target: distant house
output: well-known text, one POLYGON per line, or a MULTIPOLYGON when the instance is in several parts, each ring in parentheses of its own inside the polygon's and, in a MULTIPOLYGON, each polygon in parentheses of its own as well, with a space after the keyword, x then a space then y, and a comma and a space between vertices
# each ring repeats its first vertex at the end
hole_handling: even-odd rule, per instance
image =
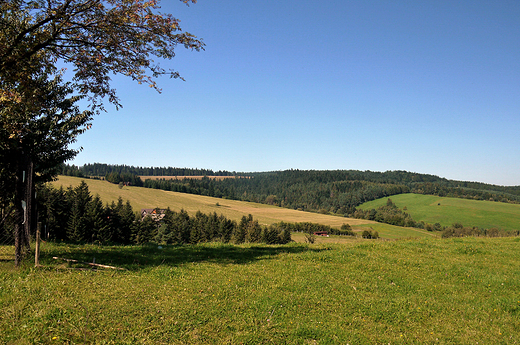
POLYGON ((141 219, 142 221, 145 217, 149 216, 155 221, 160 221, 164 218, 166 209, 160 209, 156 208, 154 209, 141 209, 141 219))
POLYGON ((314 232, 314 235, 319 236, 329 237, 328 232, 326 231, 317 231, 319 232, 314 232))

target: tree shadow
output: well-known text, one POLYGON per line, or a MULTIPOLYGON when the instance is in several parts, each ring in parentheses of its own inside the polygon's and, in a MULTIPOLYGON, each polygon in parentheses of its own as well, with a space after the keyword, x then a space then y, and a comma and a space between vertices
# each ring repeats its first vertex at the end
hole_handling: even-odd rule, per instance
POLYGON ((150 244, 139 246, 115 246, 73 245, 57 244, 48 249, 39 261, 45 265, 55 265, 65 261, 61 259, 73 259, 82 263, 68 264, 74 267, 93 267, 85 264, 94 262, 98 264, 113 266, 130 270, 136 270, 163 265, 172 267, 190 263, 208 262, 223 265, 246 264, 260 260, 267 260, 279 255, 288 254, 297 254, 305 252, 320 252, 329 249, 319 248, 311 248, 307 245, 301 244, 279 245, 237 245, 218 243, 195 245, 155 245, 150 244), (52 257, 59 257, 58 261, 52 257))

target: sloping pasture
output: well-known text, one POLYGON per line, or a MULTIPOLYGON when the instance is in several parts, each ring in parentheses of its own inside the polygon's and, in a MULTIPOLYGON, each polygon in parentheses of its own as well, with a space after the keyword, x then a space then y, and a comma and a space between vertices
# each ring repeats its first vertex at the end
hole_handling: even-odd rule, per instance
MULTIPOLYGON (((520 205, 488 201, 453 198, 409 193, 405 194, 391 196, 390 199, 400 208, 407 208, 406 212, 410 214, 415 221, 424 221, 431 224, 438 223, 444 226, 449 226, 456 222, 462 223, 465 226, 474 226, 488 229, 494 227, 506 230, 520 230, 520 205)), ((377 208, 386 204, 388 198, 382 198, 362 205, 358 208, 365 209, 377 208)))

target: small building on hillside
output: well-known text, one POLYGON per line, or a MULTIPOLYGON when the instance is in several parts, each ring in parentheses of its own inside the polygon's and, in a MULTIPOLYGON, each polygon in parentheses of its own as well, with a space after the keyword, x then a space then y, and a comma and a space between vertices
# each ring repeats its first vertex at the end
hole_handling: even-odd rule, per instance
POLYGON ((141 209, 141 219, 142 221, 145 217, 149 216, 155 221, 160 221, 164 218, 166 210, 164 209, 160 209, 157 208, 153 209, 141 209))
POLYGON ((319 232, 314 232, 314 235, 319 236, 329 237, 328 232, 326 231, 317 231, 319 232))

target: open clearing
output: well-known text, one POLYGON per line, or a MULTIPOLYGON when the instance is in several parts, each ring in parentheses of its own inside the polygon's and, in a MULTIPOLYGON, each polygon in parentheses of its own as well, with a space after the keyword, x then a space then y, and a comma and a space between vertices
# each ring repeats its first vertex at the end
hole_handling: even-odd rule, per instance
MULTIPOLYGON (((456 222, 460 222, 465 226, 475 226, 488 229, 495 227, 506 230, 520 230, 520 205, 488 201, 472 200, 409 193, 391 196, 390 199, 401 209, 405 207, 414 220, 419 221, 424 221, 431 224, 438 223, 444 226, 449 226, 456 222)), ((363 204, 358 207, 362 209, 368 209, 377 208, 386 204, 388 198, 382 198, 363 204)))
POLYGON ((357 239, 340 244, 234 245, 215 243, 181 246, 115 246, 73 245, 44 243, 42 247, 42 268, 35 269, 30 261, 17 271, 6 267, 7 262, 0 262, 0 329, 0 343, 15 344, 356 344, 515 344, 519 342, 520 316, 520 238, 419 239, 390 241, 357 239), (83 267, 53 260, 54 256, 123 267, 128 271, 77 269, 83 267))
POLYGON ((56 187, 62 186, 65 188, 79 185, 82 180, 86 182, 92 195, 99 194, 104 203, 117 201, 119 197, 130 202, 135 211, 145 208, 169 208, 175 211, 186 210, 190 215, 194 215, 199 210, 204 213, 213 213, 222 214, 228 218, 238 221, 245 215, 251 214, 260 224, 267 225, 282 221, 287 222, 312 222, 339 228, 346 223, 350 224, 354 231, 362 231, 368 228, 378 231, 380 236, 387 238, 420 237, 431 237, 436 235, 426 231, 410 228, 399 227, 365 220, 341 217, 300 211, 262 204, 209 197, 197 195, 137 187, 121 187, 103 180, 85 179, 66 176, 59 176, 58 180, 51 183, 56 187))

